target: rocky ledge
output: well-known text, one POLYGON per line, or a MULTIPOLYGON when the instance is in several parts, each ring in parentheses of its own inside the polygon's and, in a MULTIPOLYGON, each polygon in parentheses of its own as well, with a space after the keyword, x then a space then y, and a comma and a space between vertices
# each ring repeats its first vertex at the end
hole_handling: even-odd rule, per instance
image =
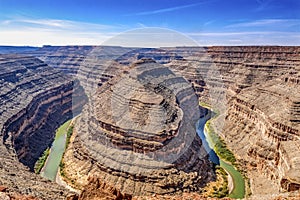
POLYGON ((85 107, 75 128, 74 137, 64 156, 64 166, 63 171, 66 179, 73 181, 74 185, 81 188, 88 183, 88 177, 95 175, 108 185, 114 185, 123 195, 179 194, 183 192, 200 192, 203 187, 215 177, 212 166, 197 134, 195 129, 196 122, 200 117, 200 113, 204 114, 204 110, 199 111, 198 98, 190 84, 183 78, 174 74, 170 69, 149 59, 143 59, 128 67, 122 74, 115 77, 100 87, 91 100, 85 107))
MULTIPOLYGON (((90 92, 95 104, 86 107, 80 122, 75 129, 74 136, 65 157, 65 172, 79 187, 87 184, 89 175, 98 175, 104 182, 99 181, 99 185, 115 186, 119 194, 148 193, 154 191, 160 193, 177 193, 174 188, 185 188, 189 191, 195 190, 182 185, 190 181, 188 173, 182 169, 193 165, 179 167, 178 162, 158 162, 164 165, 163 171, 145 175, 139 172, 129 173, 131 168, 126 165, 122 169, 116 167, 133 161, 121 159, 122 164, 114 161, 125 152, 142 156, 136 161, 147 158, 151 163, 138 169, 143 169, 160 160, 165 161, 162 155, 167 155, 166 159, 172 158, 173 154, 161 153, 176 137, 180 138, 179 131, 186 112, 183 104, 173 100, 163 88, 156 90, 151 84, 146 91, 143 83, 136 95, 122 89, 113 92, 119 80, 124 80, 124 89, 128 86, 134 88, 139 86, 126 81, 130 79, 129 74, 136 76, 130 67, 131 63, 142 58, 151 58, 171 69, 176 75, 168 80, 178 82, 180 76, 191 82, 200 100, 209 104, 224 114, 212 124, 231 150, 235 153, 241 168, 245 171, 250 180, 253 199, 271 199, 270 192, 275 195, 285 191, 299 191, 299 120, 300 47, 263 46, 236 47, 187 47, 156 49, 124 49, 120 47, 44 47, 25 54, 33 55, 45 61, 44 63, 37 59, 27 56, 1 56, 1 66, 4 70, 0 75, 2 91, 1 100, 1 121, 2 133, 0 150, 2 154, 0 165, 0 184, 11 186, 11 191, 20 191, 24 194, 35 194, 42 197, 54 195, 60 192, 54 184, 46 183, 36 176, 29 173, 27 168, 17 163, 18 159, 28 166, 32 166, 33 161, 39 155, 33 149, 41 146, 40 153, 47 145, 38 141, 39 136, 48 142, 52 140, 50 135, 38 131, 38 127, 56 127, 57 119, 50 117, 53 110, 55 116, 61 116, 61 111, 66 114, 62 118, 68 116, 68 104, 59 103, 59 98, 66 102, 70 99, 69 93, 72 86, 66 76, 55 70, 49 68, 45 63, 62 70, 67 74, 76 75, 82 80, 83 87, 90 92), (101 150, 101 145, 113 150, 112 157, 105 157, 108 152, 102 153, 103 161, 95 154, 101 150), (165 124, 156 122, 161 107, 165 114, 159 119, 165 119, 165 124), (25 189, 39 184, 46 189, 28 191, 25 189), (115 113, 126 112, 126 118, 121 120, 115 113), (105 86, 93 96, 93 92, 101 85, 105 86), (130 187, 143 189, 143 191, 130 191, 130 187), (148 121, 151 117, 154 126, 150 128, 148 121), (100 98, 108 100, 103 107, 100 98), (129 120, 134 125, 129 127, 125 122, 129 120), (90 146, 84 140, 91 142, 96 145, 90 146), (31 128, 25 124, 34 124, 31 128), (123 77, 117 75, 124 72, 123 77), (127 110, 123 105, 129 105, 127 110), (42 78, 38 74, 45 74, 42 78), (51 105, 52 100, 57 103, 51 105), (24 140, 27 136, 31 140, 24 140), (110 141, 105 145, 103 141, 110 141), (34 145, 36 141, 40 145, 34 145), (37 114, 32 112, 38 110, 37 114)), ((198 162, 193 153, 185 153, 181 158, 182 163, 191 163, 198 162)), ((200 159, 204 170, 209 168, 205 159, 200 159)), ((193 143, 198 147, 200 142, 196 137, 193 143)), ((184 147, 178 144, 178 152, 184 147)), ((133 78, 138 84, 142 80, 133 78)), ((186 90, 186 97, 191 90, 186 90)), ((201 178, 205 179, 205 174, 201 178)))
POLYGON ((220 82, 224 85, 223 90, 226 95, 226 116, 224 120, 218 119, 213 124, 216 130, 225 140, 229 147, 236 155, 242 168, 250 179, 251 189, 254 198, 264 198, 269 199, 271 194, 275 195, 285 191, 290 191, 299 190, 299 178, 297 173, 300 168, 297 155, 300 154, 298 145, 300 141, 300 109, 299 105, 300 93, 300 80, 299 76, 300 64, 300 47, 213 47, 208 50, 211 58, 215 63, 221 74, 220 78, 212 82, 206 82, 206 87, 204 90, 212 85, 217 86, 220 82))
POLYGON ((75 83, 71 79, 60 72, 49 67, 40 60, 33 57, 13 55, 0 55, 0 119, 0 152, 1 156, 0 161, 0 185, 5 185, 7 195, 11 196, 22 195, 47 199, 64 199, 68 193, 65 189, 52 182, 43 179, 32 172, 34 164, 42 153, 53 141, 55 130, 62 122, 72 117, 72 93, 75 87, 75 83))

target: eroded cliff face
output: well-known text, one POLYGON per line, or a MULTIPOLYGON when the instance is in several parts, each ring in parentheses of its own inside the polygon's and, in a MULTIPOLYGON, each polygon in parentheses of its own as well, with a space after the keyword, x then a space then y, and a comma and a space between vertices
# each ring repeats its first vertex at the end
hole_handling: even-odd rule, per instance
POLYGON ((1 102, 0 121, 1 132, 0 143, 1 160, 0 165, 0 185, 5 185, 8 189, 8 194, 17 194, 30 195, 34 197, 49 199, 63 199, 68 194, 63 188, 55 184, 45 180, 32 172, 34 164, 44 150, 50 145, 53 140, 56 128, 64 121, 72 117, 72 94, 74 86, 74 82, 60 72, 49 67, 41 61, 33 57, 13 55, 0 55, 0 66, 1 70, 0 75, 0 93, 1 102))
POLYGON ((299 168, 296 154, 300 153, 296 144, 300 143, 299 138, 300 126, 299 89, 300 47, 254 47, 211 47, 203 49, 176 48, 171 50, 184 55, 184 60, 172 60, 167 65, 188 79, 192 83, 202 102, 210 104, 221 115, 213 123, 214 128, 226 142, 236 155, 242 167, 250 179, 253 198, 271 198, 270 194, 275 195, 286 191, 299 190, 299 182, 296 173, 299 168), (286 150, 287 144, 293 147, 286 150), (291 153, 292 148, 296 153, 291 153))
POLYGON ((216 47, 209 50, 214 61, 220 70, 223 77, 226 88, 227 108, 225 121, 216 120, 214 126, 237 156, 250 179, 252 192, 257 197, 271 198, 268 195, 286 191, 299 190, 299 181, 295 172, 300 168, 295 155, 300 152, 296 144, 300 144, 300 117, 299 113, 300 87, 299 81, 300 59, 300 48, 296 47, 235 47, 229 48, 223 47, 216 47), (286 150, 287 143, 294 147, 286 150), (223 68, 232 69, 226 72, 223 68), (219 60, 223 62, 218 64, 219 60))
MULTIPOLYGON (((214 128, 225 140, 228 146, 236 155, 241 166, 246 172, 250 180, 253 198, 271 198, 270 193, 276 195, 281 192, 299 190, 299 126, 300 99, 299 94, 300 47, 265 46, 233 47, 210 47, 206 48, 192 47, 151 49, 138 49, 115 47, 75 47, 45 47, 25 54, 38 57, 50 65, 78 78, 90 98, 96 97, 93 93, 120 74, 128 72, 132 63, 142 58, 150 58, 170 68, 177 76, 182 77, 191 83, 200 100, 209 104, 221 114, 213 123, 214 128)), ((57 71, 50 69, 42 62, 27 56, 20 58, 2 57, 1 66, 14 66, 0 75, 2 79, 2 124, 3 130, 1 140, 3 156, 2 175, 0 180, 3 184, 14 185, 12 190, 28 194, 47 195, 53 194, 50 189, 59 193, 55 185, 50 184, 49 188, 37 193, 28 191, 24 187, 16 188, 18 180, 29 189, 33 181, 40 182, 39 178, 26 172, 24 167, 15 163, 19 159, 28 166, 32 166, 33 160, 40 155, 33 150, 37 147, 47 147, 39 138, 49 142, 53 139, 41 130, 53 130, 59 123, 55 125, 50 122, 59 118, 63 120, 69 116, 70 95, 73 85, 57 71), (19 176, 31 181, 28 182, 19 180, 19 176), (40 74, 45 74, 41 77, 36 78, 40 74), (15 171, 20 171, 14 177, 15 171)), ((160 136, 154 135, 146 141, 138 134, 131 135, 136 139, 125 140, 124 135, 128 134, 127 127, 120 122, 105 121, 110 115, 97 114, 94 118, 86 119, 89 129, 77 125, 69 150, 65 157, 67 175, 80 187, 88 183, 88 175, 97 174, 104 178, 100 185, 117 186, 115 189, 121 194, 130 187, 143 188, 141 182, 147 182, 144 191, 156 191, 160 193, 175 193, 176 184, 190 191, 194 190, 183 184, 191 183, 187 171, 181 174, 168 168, 158 173, 152 174, 153 179, 140 174, 124 173, 128 169, 113 170, 104 164, 107 160, 100 162, 91 153, 96 146, 88 146, 78 137, 83 129, 87 133, 93 133, 97 127, 104 133, 101 138, 113 141, 113 147, 139 154, 143 153, 148 154, 161 148, 177 132, 164 132, 160 136), (72 171, 79 172, 75 176, 72 171), (153 184, 156 180, 160 184, 153 184)), ((133 107, 130 112, 136 123, 147 125, 147 119, 139 116, 147 116, 152 113, 148 109, 157 102, 147 102, 156 95, 152 94, 140 102, 136 100, 142 98, 138 95, 129 102, 133 107)), ((183 163, 187 160, 196 160, 190 155, 178 160, 183 163)), ((100 105, 105 105, 109 98, 104 97, 100 105)), ((79 95, 77 100, 73 101, 79 105, 81 101, 79 95)), ((94 141, 98 137, 90 135, 89 139, 94 141)), ((201 146, 201 142, 196 140, 195 146, 201 146)), ((115 102, 123 101, 114 96, 115 102)), ((173 108, 167 112, 171 117, 173 108)), ((138 193, 141 191, 130 191, 126 193, 138 193)), ((189 91, 182 96, 189 96, 189 91)), ((96 143, 104 143, 101 139, 96 143)), ((182 169, 188 167, 182 164, 182 169)), ((159 101, 159 97, 153 99, 159 101)))
POLYGON ((211 47, 205 48, 193 47, 153 49, 132 50, 120 56, 120 52, 114 54, 115 60, 107 62, 100 62, 96 70, 102 78, 95 82, 95 78, 90 76, 89 66, 94 63, 98 63, 96 59, 89 58, 81 68, 78 74, 84 78, 89 76, 87 83, 98 84, 94 89, 118 74, 122 73, 122 69, 141 58, 151 58, 169 67, 177 74, 190 81, 201 102, 205 102, 211 105, 222 114, 213 124, 214 128, 225 140, 231 150, 233 150, 250 179, 252 192, 258 196, 267 195, 271 193, 277 193, 298 187, 293 178, 286 178, 290 167, 297 168, 293 161, 284 161, 288 167, 284 166, 282 160, 289 160, 288 151, 281 150, 285 141, 299 142, 299 57, 300 47, 261 46, 251 46, 247 47, 211 47))
POLYGON ((173 194, 185 192, 199 192, 210 181, 214 179, 214 174, 212 166, 197 134, 195 129, 196 122, 200 117, 200 112, 198 104, 198 99, 191 86, 184 78, 177 76, 168 68, 158 64, 152 60, 144 59, 133 64, 123 73, 110 80, 99 88, 83 111, 79 121, 76 123, 74 139, 65 154, 63 172, 67 180, 72 180, 80 188, 87 184, 88 177, 96 175, 108 185, 114 185, 121 193, 135 196, 157 194, 173 194))
MULTIPOLYGON (((261 192, 255 182, 257 175, 251 175, 251 170, 255 171, 258 170, 260 174, 266 175, 263 179, 268 178, 272 180, 268 184, 274 193, 280 191, 280 182, 285 175, 287 171, 281 170, 280 160, 287 156, 291 152, 285 151, 279 151, 282 145, 287 141, 299 142, 299 117, 290 113, 294 112, 294 106, 297 102, 299 98, 299 85, 292 85, 280 80, 274 80, 257 87, 252 87, 243 91, 232 99, 231 98, 223 132, 230 146, 236 153, 243 162, 247 163, 245 169, 249 171, 250 177, 253 178, 253 191, 261 192), (238 140, 238 145, 236 144, 238 140)), ((299 152, 299 149, 295 148, 293 151, 299 152)), ((291 158, 287 163, 293 162, 291 158)), ((299 166, 294 167, 299 168, 299 166)))
POLYGON ((51 67, 55 68, 59 68, 59 70, 67 74, 73 75, 76 74, 80 66, 84 61, 88 53, 92 51, 94 47, 92 46, 44 46, 34 51, 33 51, 25 53, 34 56, 38 58, 46 63, 51 67))
MULTIPOLYGON (((94 67, 99 69, 99 65, 103 65, 104 64, 98 61, 110 61, 116 59, 125 54, 135 49, 133 48, 117 47, 111 46, 113 47, 107 46, 45 46, 36 50, 24 52, 24 54, 28 55, 32 55, 38 58, 46 63, 51 67, 56 68, 65 73, 76 77, 78 73, 82 73, 89 72, 89 70, 94 68, 94 67), (98 67, 92 65, 94 64, 98 65, 98 67)), ((103 67, 100 68, 103 69, 103 67)))

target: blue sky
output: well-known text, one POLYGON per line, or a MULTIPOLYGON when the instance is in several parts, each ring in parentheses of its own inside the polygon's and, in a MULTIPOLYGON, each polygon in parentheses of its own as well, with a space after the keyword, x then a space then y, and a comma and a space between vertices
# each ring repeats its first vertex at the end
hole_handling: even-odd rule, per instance
POLYGON ((40 46, 44 44, 61 45, 83 44, 88 45, 92 44, 97 45, 118 34, 132 29, 148 27, 158 27, 170 29, 180 32, 198 42, 199 45, 300 45, 300 0, 294 0, 118 0, 0 0, 0 45, 29 45, 40 46))

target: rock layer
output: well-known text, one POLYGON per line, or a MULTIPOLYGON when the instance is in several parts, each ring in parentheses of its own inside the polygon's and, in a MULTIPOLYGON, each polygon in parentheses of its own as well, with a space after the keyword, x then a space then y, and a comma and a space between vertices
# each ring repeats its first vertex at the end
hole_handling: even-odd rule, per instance
POLYGON ((218 69, 220 70, 225 88, 227 103, 226 117, 224 121, 218 119, 214 124, 215 128, 238 157, 243 168, 247 173, 250 178, 252 193, 258 197, 267 196, 271 193, 278 193, 292 185, 293 188, 297 188, 297 179, 295 173, 289 173, 289 169, 298 170, 300 166, 292 160, 297 159, 296 152, 300 153, 298 148, 294 146, 293 150, 296 154, 289 151, 284 151, 285 143, 295 144, 299 143, 300 123, 299 107, 300 91, 299 79, 300 61, 300 47, 211 47, 209 52, 218 69), (286 180, 290 180, 289 184, 286 180))
MULTIPOLYGON (((212 125, 238 157, 240 163, 249 163, 241 167, 246 170, 252 184, 252 193, 259 195, 267 194, 271 192, 278 193, 285 187, 281 180, 285 180, 286 171, 281 169, 280 159, 288 156, 280 151, 280 144, 286 141, 293 141, 298 142, 299 124, 299 75, 298 75, 300 63, 299 47, 261 46, 251 46, 247 47, 218 47, 200 48, 196 47, 174 48, 164 48, 164 50, 147 49, 142 52, 136 50, 118 58, 118 62, 126 65, 140 58, 149 57, 171 68, 177 74, 183 76, 191 82, 201 101, 210 104, 221 113, 228 113, 218 118, 212 125), (259 186, 256 182, 261 183, 263 187, 259 186), (173 55, 168 57, 166 54, 173 55)), ((107 74, 114 77, 117 70, 106 70, 107 74)), ((107 80, 101 79, 101 85, 110 79, 108 75, 107 80)))
POLYGON ((48 199, 62 199, 68 194, 65 190, 57 185, 45 180, 29 171, 29 167, 32 171, 35 162, 41 154, 53 141, 55 130, 62 122, 72 116, 72 93, 74 85, 73 81, 69 78, 65 77, 62 73, 49 67, 41 61, 33 57, 13 55, 0 55, 0 66, 1 70, 0 75, 0 94, 1 103, 0 120, 1 133, 0 142, 1 161, 0 164, 0 185, 5 185, 8 189, 9 194, 17 194, 30 195, 36 197, 48 199), (19 161, 28 167, 23 166, 19 161))
POLYGON ((132 195, 167 194, 196 191, 200 192, 202 187, 214 178, 211 164, 208 160, 206 151, 201 147, 201 141, 195 130, 196 121, 201 117, 197 98, 192 87, 184 78, 177 76, 169 69, 150 60, 144 59, 134 64, 121 75, 114 78, 100 87, 93 97, 88 106, 84 109, 80 119, 75 128, 76 134, 74 141, 66 153, 64 159, 64 173, 69 179, 73 180, 81 187, 87 183, 87 176, 96 175, 109 185, 114 185, 123 193, 132 195))
MULTIPOLYGON (((39 132, 35 128, 44 123, 45 127, 55 128, 49 122, 52 118, 42 114, 58 109, 53 116, 59 116, 62 111, 67 115, 68 109, 58 107, 70 103, 58 103, 59 96, 67 102, 70 98, 69 94, 72 84, 62 81, 64 87, 59 86, 62 79, 50 74, 56 74, 61 78, 61 73, 49 69, 44 63, 48 64, 68 74, 77 75, 88 94, 92 97, 94 93, 99 87, 125 71, 129 71, 128 67, 134 62, 142 58, 151 58, 168 67, 178 76, 182 76, 187 80, 191 82, 195 91, 199 96, 200 101, 210 104, 222 114, 213 124, 214 128, 225 140, 229 147, 235 154, 250 180, 253 198, 269 198, 268 194, 284 191, 298 190, 299 182, 297 176, 299 167, 297 159, 299 138, 299 85, 300 47, 267 46, 229 47, 186 47, 151 49, 124 49, 120 47, 56 47, 46 46, 30 52, 20 51, 27 55, 33 55, 45 61, 45 63, 27 56, 19 57, 16 62, 16 55, 9 57, 2 56, 1 66, 5 66, 5 73, 1 73, 1 84, 4 92, 1 98, 2 107, 1 111, 2 127, 6 122, 6 131, 2 132, 1 140, 5 139, 5 147, 1 144, 1 152, 4 160, 1 169, 1 181, 10 185, 21 185, 10 183, 20 181, 12 175, 4 174, 16 174, 15 171, 27 170, 19 164, 14 165, 17 161, 16 157, 11 158, 16 148, 19 158, 24 158, 24 163, 32 163, 31 157, 39 155, 32 150, 37 146, 34 142, 39 142, 34 135, 43 137, 48 142, 52 140, 43 134, 30 134, 39 132), (37 68, 36 75, 48 72, 56 86, 43 85, 49 81, 46 74, 43 78, 31 79, 35 77, 19 66, 23 62, 27 63, 25 68, 35 70, 34 62, 41 66, 37 68), (24 122, 34 124, 32 131, 24 122), (41 87, 46 90, 38 92, 36 86, 41 87), (23 111, 25 107, 32 113, 23 111), (17 66, 14 70, 8 66, 17 66), (25 72, 21 82, 19 78, 25 72), (13 89, 15 85, 19 85, 17 89, 13 89), (23 141, 23 137, 31 139, 23 141), (64 90, 58 96, 59 90, 64 90), (57 102, 52 104, 47 100, 57 102), (23 117, 28 114, 29 118, 23 117)), ((87 175, 107 170, 101 177, 118 186, 118 191, 133 185, 131 180, 136 179, 140 181, 147 180, 144 176, 134 176, 121 170, 116 172, 99 164, 97 159, 92 159, 91 150, 77 135, 66 155, 65 160, 68 165, 68 175, 80 185, 87 185, 87 175), (82 175, 82 180, 72 174, 72 169, 82 175), (105 174, 113 173, 110 178, 105 174), (120 174, 123 178, 118 182, 120 174)), ((153 135, 146 138, 139 132, 133 132, 128 135, 124 133, 129 129, 123 124, 114 124, 99 114, 95 113, 94 118, 90 121, 89 132, 94 132, 95 126, 103 132, 108 132, 102 138, 112 141, 111 146, 121 151, 131 151, 137 154, 142 152, 146 155, 159 151, 177 132, 169 132, 161 133, 160 137, 153 135), (130 136, 131 139, 123 139, 130 136)), ((128 116, 134 123, 134 128, 141 126, 147 126, 147 118, 133 117, 139 115, 157 117, 151 114, 150 109, 160 101, 159 96, 150 101, 146 94, 155 97, 153 93, 147 93, 140 96, 136 96, 127 104, 132 106, 128 116)), ((172 174, 172 177, 178 177, 178 173, 166 168, 161 175, 153 175, 154 179, 172 174)), ((21 182, 28 188, 32 181, 29 173, 19 176, 31 180, 27 183, 21 182)), ((162 178, 161 186, 166 184, 175 185, 171 181, 162 178)), ((17 188, 13 187, 14 192, 18 190, 27 193, 23 187, 17 188)), ((170 107, 167 117, 172 115, 174 109, 170 107)), ((48 190, 36 194, 43 196, 47 195, 48 190)), ((122 101, 117 95, 113 95, 116 102, 122 101)), ((159 122, 155 130, 161 130, 159 122)), ((78 124, 78 135, 82 134, 78 124)), ((72 102, 80 104, 81 99, 72 102)), ((87 139, 93 140, 98 137, 94 136, 87 139)), ((35 180, 39 183, 40 179, 33 176, 35 180)), ((152 179, 146 184, 153 185, 152 179)), ((115 115, 111 120, 119 119, 115 115)), ((172 130, 172 121, 168 130, 172 130)), ((157 155, 150 158, 162 158, 157 155)), ((16 48, 12 52, 19 52, 16 48)), ((188 160, 184 157, 181 161, 188 160)))

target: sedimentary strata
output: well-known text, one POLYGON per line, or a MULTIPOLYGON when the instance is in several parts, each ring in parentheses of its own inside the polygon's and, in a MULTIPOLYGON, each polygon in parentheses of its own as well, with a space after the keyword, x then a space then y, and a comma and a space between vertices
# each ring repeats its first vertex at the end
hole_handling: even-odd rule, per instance
MULTIPOLYGON (((214 109, 223 114, 213 123, 215 129, 221 136, 238 157, 243 168, 250 178, 252 194, 257 197, 270 198, 269 194, 275 195, 285 191, 299 190, 299 182, 295 172, 299 169, 296 154, 300 153, 298 149, 300 126, 299 89, 300 47, 262 47, 211 47, 203 49, 193 49, 190 54, 184 54, 184 60, 174 60, 166 64, 171 68, 185 77, 192 83, 202 102, 212 105, 214 109), (291 147, 287 150, 288 143, 291 147)), ((189 48, 178 48, 184 52, 189 52, 189 48)))
MULTIPOLYGON (((115 64, 109 63, 98 68, 104 70, 99 74, 105 77, 95 83, 100 85, 122 72, 121 68, 141 58, 151 58, 169 67, 177 74, 183 76, 191 82, 201 101, 210 104, 221 113, 228 113, 216 119, 214 126, 216 130, 224 139, 240 160, 240 163, 249 163, 243 166, 248 173, 252 187, 252 194, 263 195, 271 192, 276 193, 287 189, 286 171, 281 169, 280 160, 289 156, 282 153, 280 144, 286 141, 293 141, 298 142, 299 124, 299 77, 298 73, 300 64, 299 47, 261 46, 250 46, 248 47, 211 47, 205 48, 193 47, 153 49, 135 50, 130 51, 114 60, 115 64)), ((292 161, 287 161, 288 165, 292 165, 292 161)), ((83 78, 87 74, 81 73, 83 78)), ((95 59, 88 60, 93 63, 95 59)), ((88 68, 82 67, 83 71, 88 68)), ((89 79, 93 83, 93 78, 89 79)))
MULTIPOLYGON (((39 147, 45 148, 52 140, 52 136, 42 130, 54 130, 59 123, 57 118, 65 119, 70 114, 69 105, 73 94, 73 104, 79 106, 84 101, 77 92, 71 92, 74 83, 57 71, 49 68, 48 65, 78 78, 92 103, 83 112, 81 121, 75 129, 73 141, 65 157, 65 172, 80 187, 86 185, 90 174, 98 175, 103 178, 99 185, 113 187, 121 194, 179 193, 183 191, 199 191, 201 187, 190 188, 189 184, 202 182, 209 175, 199 173, 199 180, 184 170, 198 166, 194 151, 201 143, 197 138, 177 162, 151 163, 156 167, 165 164, 158 173, 154 169, 147 175, 130 171, 132 164, 130 159, 120 164, 114 160, 127 151, 135 155, 144 155, 155 161, 173 158, 161 156, 169 154, 158 154, 175 138, 180 136, 178 127, 182 126, 182 121, 187 108, 179 102, 174 101, 174 96, 163 93, 164 88, 156 89, 151 85, 138 87, 136 96, 124 88, 137 88, 140 80, 129 85, 127 81, 133 70, 132 63, 149 58, 171 69, 176 74, 165 82, 177 84, 178 77, 183 77, 191 83, 193 88, 180 93, 184 99, 194 92, 198 94, 199 100, 213 106, 221 115, 212 124, 236 156, 241 167, 249 177, 253 198, 272 198, 268 195, 299 190, 299 134, 300 112, 299 95, 300 47, 267 46, 229 47, 185 47, 150 49, 138 49, 134 48, 82 46, 58 47, 46 46, 38 49, 22 51, 25 56, 2 56, 1 65, 5 70, 0 72, 0 77, 2 88, 1 105, 1 121, 3 129, 1 140, 1 153, 4 151, 1 178, 2 184, 14 185, 12 190, 28 194, 35 193, 24 190, 32 185, 31 178, 38 182, 41 180, 34 175, 30 177, 25 168, 12 164, 20 160, 31 168, 39 153, 33 150, 39 147), (103 158, 97 157, 102 145, 115 151, 102 153, 103 158), (30 182, 21 182, 25 187, 16 188, 19 175, 30 182), (114 93, 117 83, 120 79, 125 81, 120 91, 114 93), (118 105, 129 105, 124 118, 118 118, 124 110, 124 106, 114 107, 118 105), (164 117, 165 125, 158 123, 158 116, 164 117), (154 126, 150 129, 149 119, 152 119, 154 126), (43 62, 27 55, 39 57, 43 62), (115 169, 124 164, 123 169, 115 169), (45 142, 36 139, 41 137, 45 142), (17 176, 7 174, 15 174, 18 170, 17 176), (132 190, 128 188, 142 188, 132 190)), ((50 189, 56 191, 56 185, 48 189, 35 194, 43 197, 51 194, 50 189)), ((204 169, 209 168, 205 158, 200 160, 204 169)), ((183 148, 178 144, 178 151, 183 148)), ((95 184, 97 180, 92 179, 95 184)))
POLYGON ((7 186, 7 194, 20 194, 49 199, 62 199, 68 194, 65 190, 57 185, 43 179, 39 176, 32 173, 33 167, 35 162, 41 154, 53 141, 55 130, 62 122, 72 116, 72 94, 74 86, 74 82, 59 71, 54 70, 38 59, 33 57, 13 55, 0 55, 0 66, 1 70, 0 75, 0 97, 1 101, 0 122, 1 131, 0 144, 1 159, 0 166, 0 185, 7 186))
POLYGON ((295 172, 300 169, 296 154, 300 153, 297 145, 300 141, 300 114, 299 102, 300 96, 299 72, 300 68, 300 49, 297 47, 246 47, 218 48, 216 47, 211 49, 210 53, 212 56, 213 60, 222 60, 222 64, 215 64, 221 69, 221 73, 225 81, 224 85, 228 88, 226 93, 227 99, 227 114, 223 123, 219 119, 215 123, 215 128, 222 136, 240 160, 240 163, 244 163, 243 167, 250 178, 252 193, 258 197, 270 198, 269 194, 274 194, 286 191, 299 190, 299 181, 295 172), (227 72, 222 72, 225 67, 233 70, 231 74, 227 72), (226 84, 227 80, 234 81, 232 84, 226 84), (287 146, 291 147, 287 151, 287 146), (219 125, 224 124, 223 128, 219 125))
POLYGON ((112 79, 100 87, 84 110, 75 128, 76 136, 73 142, 68 149, 64 157, 64 175, 70 180, 75 181, 75 185, 81 187, 87 184, 87 178, 92 175, 96 175, 108 185, 113 185, 122 193, 131 195, 170 194, 195 191, 200 192, 207 182, 213 180, 215 175, 209 162, 205 151, 201 146, 201 141, 195 132, 195 125, 201 114, 198 104, 198 99, 191 86, 184 78, 177 76, 169 69, 151 60, 143 59, 130 66, 124 73, 112 79))

